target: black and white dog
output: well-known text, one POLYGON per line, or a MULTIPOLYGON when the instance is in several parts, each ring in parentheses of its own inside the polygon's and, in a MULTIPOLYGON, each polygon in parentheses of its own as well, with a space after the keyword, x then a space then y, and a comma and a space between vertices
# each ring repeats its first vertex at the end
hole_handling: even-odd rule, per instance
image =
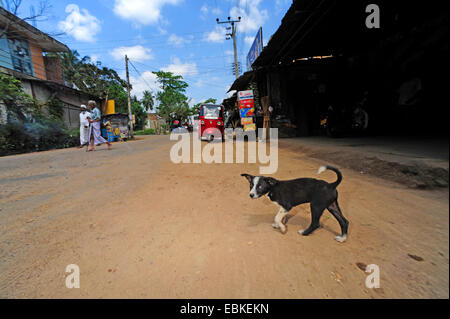
POLYGON ((301 235, 307 236, 320 226, 319 221, 324 210, 327 209, 336 218, 340 225, 342 234, 334 238, 339 242, 343 242, 346 240, 348 227, 349 222, 344 217, 340 209, 337 201, 338 193, 336 188, 342 180, 342 175, 339 170, 331 166, 321 166, 318 171, 319 174, 328 169, 334 171, 337 175, 337 180, 333 183, 329 183, 325 181, 312 178, 301 178, 293 180, 280 181, 270 177, 258 176, 254 176, 247 174, 240 175, 246 177, 250 184, 250 197, 255 199, 267 194, 270 200, 281 206, 274 220, 273 227, 279 228, 283 235, 286 231, 285 219, 288 212, 295 206, 305 203, 310 203, 312 219, 310 226, 305 230, 298 231, 301 235))

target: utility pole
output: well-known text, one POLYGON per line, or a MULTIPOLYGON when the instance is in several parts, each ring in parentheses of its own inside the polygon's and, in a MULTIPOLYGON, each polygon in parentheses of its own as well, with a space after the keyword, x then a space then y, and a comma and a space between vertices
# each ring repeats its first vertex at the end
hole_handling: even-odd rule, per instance
POLYGON ((131 104, 130 85, 129 77, 128 60, 129 60, 127 56, 128 55, 125 55, 126 73, 128 100, 128 110, 130 125, 130 136, 133 137, 134 135, 133 124, 131 108, 131 104))
MULTIPOLYGON (((233 40, 234 54, 234 61, 235 73, 236 79, 239 78, 239 67, 237 55, 236 38, 236 30, 235 23, 237 23, 241 21, 241 17, 238 17, 238 20, 232 20, 229 16, 227 21, 219 21, 218 17, 215 21, 219 24, 230 23, 231 25, 232 32, 225 35, 230 36, 231 36, 233 40)), ((227 30, 231 29, 227 26, 227 30)), ((226 40, 230 39, 227 36, 226 40)))

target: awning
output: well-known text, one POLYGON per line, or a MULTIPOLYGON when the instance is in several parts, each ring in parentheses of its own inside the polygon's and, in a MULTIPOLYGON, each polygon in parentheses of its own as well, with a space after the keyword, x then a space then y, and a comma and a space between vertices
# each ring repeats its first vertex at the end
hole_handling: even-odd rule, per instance
POLYGON ((233 90, 240 91, 247 89, 248 86, 251 81, 253 80, 254 76, 254 71, 248 71, 235 80, 230 88, 227 92, 229 92, 233 90))
MULTIPOLYGON (((375 37, 379 36, 383 29, 368 29, 364 23, 367 16, 366 7, 371 1, 351 0, 342 1, 330 0, 295 0, 284 17, 280 26, 270 39, 267 45, 253 64, 254 68, 271 65, 287 64, 299 59, 320 56, 336 56, 343 53, 356 51, 366 43, 370 43, 375 37)), ((386 17, 387 13, 383 6, 382 13, 386 17)), ((386 2, 381 0, 380 3, 386 2)))

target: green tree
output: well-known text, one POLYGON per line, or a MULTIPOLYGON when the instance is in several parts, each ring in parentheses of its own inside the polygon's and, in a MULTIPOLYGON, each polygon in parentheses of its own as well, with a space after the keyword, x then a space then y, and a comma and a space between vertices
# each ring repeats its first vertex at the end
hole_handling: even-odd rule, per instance
POLYGON ((31 96, 24 92, 21 86, 21 82, 17 79, 11 76, 5 75, 0 72, 0 100, 6 107, 7 113, 7 117, 12 120, 26 121, 27 119, 40 112, 40 106, 31 96))
POLYGON ((75 133, 70 133, 62 120, 62 109, 57 99, 51 98, 44 104, 39 103, 23 91, 19 80, 7 75, 0 74, 0 102, 6 106, 8 123, 0 125, 0 156, 31 151, 36 151, 73 146, 79 144, 79 136, 75 133), (44 105, 47 109, 45 113, 43 109, 44 105))
POLYGON ((131 106, 132 114, 134 114, 135 118, 135 123, 134 128, 137 130, 142 130, 144 127, 147 117, 147 113, 141 103, 137 98, 136 96, 133 96, 131 100, 131 106))
POLYGON ((128 114, 128 97, 127 92, 124 87, 118 84, 114 84, 110 86, 108 90, 109 94, 108 95, 108 99, 113 100, 115 100, 115 112, 118 113, 124 113, 128 114))
POLYGON ((141 100, 141 102, 146 111, 151 110, 153 110, 154 102, 153 96, 150 91, 147 90, 143 92, 143 97, 141 100))
POLYGON ((157 81, 159 82, 161 90, 157 93, 156 98, 159 103, 158 110, 158 114, 165 119, 167 123, 171 123, 176 119, 183 121, 190 115, 189 102, 187 97, 185 94, 188 84, 184 81, 182 76, 178 75, 174 75, 170 72, 159 71, 157 72, 153 72, 157 77, 157 81))
POLYGON ((102 98, 106 97, 109 88, 113 85, 119 85, 125 88, 126 86, 126 82, 120 78, 115 70, 91 63, 91 60, 89 56, 85 56, 81 58, 79 54, 76 50, 72 50, 72 51, 60 53, 48 53, 48 56, 58 57, 61 62, 65 81, 76 87, 82 91, 89 93, 102 98))
POLYGON ((198 114, 200 109, 200 105, 205 104, 216 104, 217 100, 213 98, 210 98, 202 102, 195 104, 193 108, 192 109, 192 115, 196 115, 198 114))

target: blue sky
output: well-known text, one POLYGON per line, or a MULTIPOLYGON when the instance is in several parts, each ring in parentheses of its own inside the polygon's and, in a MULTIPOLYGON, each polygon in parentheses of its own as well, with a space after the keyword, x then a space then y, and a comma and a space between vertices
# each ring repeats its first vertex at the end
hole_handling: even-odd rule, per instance
MULTIPOLYGON (((161 69, 182 75, 189 85, 187 92, 188 97, 192 98, 191 104, 197 103, 211 97, 221 102, 234 79, 231 70, 233 59, 233 47, 232 40, 225 40, 225 25, 217 25, 216 18, 224 20, 229 16, 233 18, 242 17, 242 22, 237 24, 237 49, 242 68, 246 71, 246 56, 259 27, 263 28, 263 36, 265 44, 281 23, 282 18, 291 4, 291 0, 109 0, 85 1, 47 0, 51 7, 45 21, 37 21, 37 27, 48 34, 66 33, 55 38, 84 55, 90 56, 94 61, 99 60, 103 65, 114 69, 125 79, 124 54, 127 53, 137 71, 130 65, 130 75, 133 86, 132 94, 140 96, 143 90, 148 89, 155 91, 157 87, 154 75, 150 72, 161 69)), ((18 16, 23 17, 29 15, 31 5, 38 6, 39 1, 23 0, 18 16)))

